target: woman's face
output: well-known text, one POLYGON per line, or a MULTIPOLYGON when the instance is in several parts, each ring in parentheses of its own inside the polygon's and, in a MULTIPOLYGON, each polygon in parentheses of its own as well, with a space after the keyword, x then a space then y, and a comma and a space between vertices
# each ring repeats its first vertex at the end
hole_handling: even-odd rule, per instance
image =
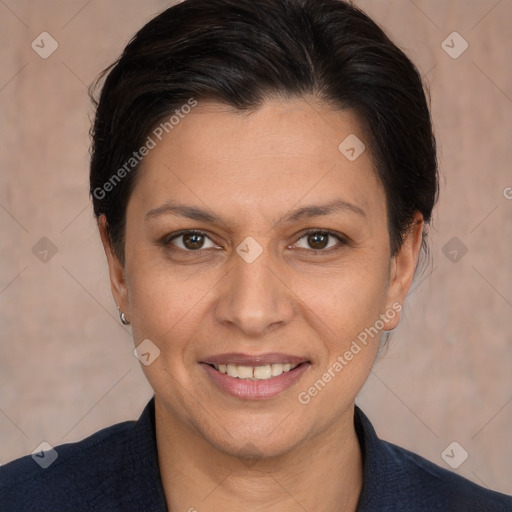
POLYGON ((107 248, 114 296, 132 325, 135 344, 144 343, 143 369, 156 395, 157 410, 176 426, 193 431, 225 453, 236 454, 249 445, 267 456, 283 454, 322 433, 351 423, 354 398, 365 382, 376 356, 381 332, 396 327, 402 303, 413 276, 421 237, 421 218, 397 256, 391 257, 384 190, 374 173, 368 150, 357 156, 354 135, 364 143, 364 135, 354 113, 335 111, 311 99, 268 101, 264 106, 247 115, 217 104, 199 104, 145 156, 127 210, 124 269, 107 248))

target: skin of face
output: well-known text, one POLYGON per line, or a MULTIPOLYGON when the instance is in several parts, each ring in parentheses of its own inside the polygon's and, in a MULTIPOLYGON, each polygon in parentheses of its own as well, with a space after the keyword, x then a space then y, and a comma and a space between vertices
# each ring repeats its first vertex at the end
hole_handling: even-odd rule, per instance
MULTIPOLYGON (((368 146, 358 158, 351 162, 338 147, 352 133, 364 142, 365 134, 354 112, 336 110, 312 98, 269 99, 255 111, 242 113, 220 104, 202 102, 152 148, 143 161, 126 211, 125 261, 123 266, 110 247, 104 215, 98 223, 107 256, 114 299, 131 323, 135 346, 148 338, 161 352, 149 366, 141 366, 155 393, 157 433, 161 468, 176 466, 171 460, 180 460, 184 475, 200 468, 198 479, 217 484, 230 469, 250 482, 249 475, 261 475, 252 482, 255 503, 257 492, 267 492, 266 500, 286 494, 277 484, 268 485, 268 473, 276 470, 309 482, 319 479, 327 496, 331 470, 349 466, 355 475, 346 477, 347 488, 361 489, 361 459, 353 424, 354 402, 376 359, 381 331, 394 329, 400 320, 400 310, 412 281, 421 244, 423 221, 419 213, 399 253, 391 257, 385 192, 375 173, 368 146), (233 352, 254 355, 276 352, 305 358, 310 365, 291 387, 270 399, 246 400, 231 396, 213 384, 200 362, 213 355, 233 352), (388 321, 350 360, 344 356, 361 333, 375 325, 384 314, 388 321), (323 206, 342 200, 345 205, 334 212, 292 217, 294 212, 307 206, 323 206), (169 204, 197 208, 219 218, 213 221, 174 214, 169 204), (250 236, 252 252, 260 248, 262 253, 249 264, 237 250, 250 236), (175 234, 184 230, 200 231, 201 251, 191 249, 190 240, 175 234), (327 248, 311 247, 311 235, 304 232, 312 229, 327 248), (307 393, 320 378, 324 383, 317 392, 307 393), (304 468, 304 460, 317 469, 314 476, 304 468), (251 466, 245 464, 248 457, 257 462, 251 466), (346 362, 339 371, 339 358, 346 362), (173 449, 173 458, 164 454, 173 449)), ((162 468, 163 480, 179 480, 162 468)), ((348 510, 355 507, 354 499, 344 497, 348 510)), ((228 494, 230 477, 223 488, 228 494)), ((303 496, 297 484, 295 496, 303 496)))

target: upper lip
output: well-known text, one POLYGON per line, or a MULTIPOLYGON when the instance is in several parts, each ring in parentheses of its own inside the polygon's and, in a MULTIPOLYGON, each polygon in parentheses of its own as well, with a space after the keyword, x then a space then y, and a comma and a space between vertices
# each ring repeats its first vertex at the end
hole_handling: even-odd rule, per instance
POLYGON ((271 364, 284 364, 288 363, 293 364, 298 364, 309 361, 303 357, 279 353, 252 354, 254 355, 239 353, 226 353, 222 354, 214 355, 204 358, 201 362, 208 364, 223 364, 253 366, 261 366, 271 364))

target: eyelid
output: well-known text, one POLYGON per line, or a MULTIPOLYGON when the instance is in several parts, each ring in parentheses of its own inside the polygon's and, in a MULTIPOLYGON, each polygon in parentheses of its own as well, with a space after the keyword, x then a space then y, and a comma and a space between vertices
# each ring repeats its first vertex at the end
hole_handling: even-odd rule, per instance
POLYGON ((206 238, 213 244, 218 248, 218 245, 207 232, 199 230, 193 229, 184 229, 167 235, 162 238, 162 243, 167 247, 172 246, 172 248, 183 252, 190 253, 199 253, 208 249, 211 249, 211 247, 198 249, 194 250, 179 247, 172 243, 175 239, 182 237, 186 235, 191 235, 196 234, 206 238))
POLYGON ((347 237, 342 234, 328 229, 316 228, 311 228, 302 232, 293 244, 291 244, 293 247, 296 243, 307 235, 320 233, 325 234, 331 236, 338 240, 338 244, 328 248, 324 249, 311 249, 298 248, 306 251, 323 252, 327 253, 332 250, 335 250, 341 246, 348 245, 349 241, 347 237))

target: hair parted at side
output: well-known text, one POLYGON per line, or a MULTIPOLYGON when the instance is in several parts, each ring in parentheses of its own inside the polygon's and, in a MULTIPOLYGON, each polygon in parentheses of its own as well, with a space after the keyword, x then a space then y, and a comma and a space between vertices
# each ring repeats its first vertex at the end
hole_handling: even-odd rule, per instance
POLYGON ((352 109, 362 122, 375 169, 386 193, 391 250, 393 254, 399 249, 417 211, 421 212, 426 223, 430 221, 438 193, 436 146, 430 114, 420 75, 410 60, 367 15, 342 0, 186 0, 169 8, 146 24, 128 44, 118 61, 105 70, 91 89, 91 98, 104 79, 99 99, 95 100, 96 114, 92 130, 90 186, 95 216, 106 215, 111 243, 118 257, 123 261, 126 206, 136 181, 138 165, 127 169, 126 164, 156 126, 191 101, 213 100, 246 112, 258 108, 268 98, 313 96, 337 109, 352 109), (106 187, 115 175, 124 167, 125 171, 113 186, 106 187))

